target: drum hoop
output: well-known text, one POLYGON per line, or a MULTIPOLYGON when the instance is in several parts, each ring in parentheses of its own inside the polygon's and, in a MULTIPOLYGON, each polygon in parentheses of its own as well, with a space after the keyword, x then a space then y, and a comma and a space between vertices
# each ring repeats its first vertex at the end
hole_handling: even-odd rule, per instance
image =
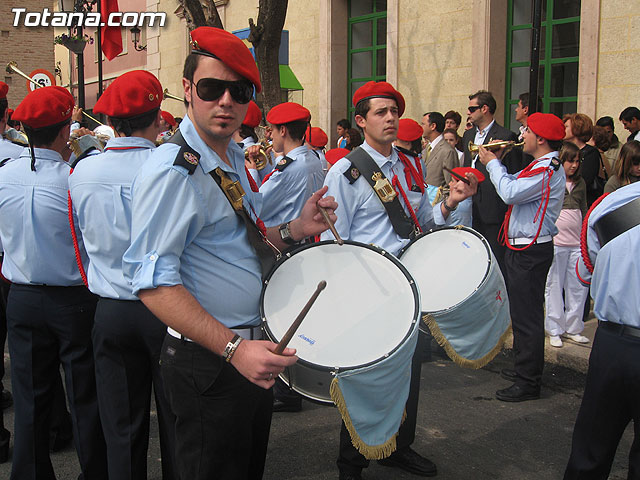
POLYGON ((399 252, 398 257, 401 260, 405 252, 415 243, 420 239, 432 233, 445 230, 460 230, 465 231, 478 237, 483 244, 488 254, 489 259, 485 273, 478 285, 468 296, 456 304, 447 308, 435 311, 423 311, 422 314, 438 314, 450 311, 456 308, 471 298, 487 281, 490 273, 491 261, 491 250, 487 240, 478 232, 471 228, 464 226, 443 226, 443 227, 431 229, 418 235, 413 239, 399 252))
MULTIPOLYGON (((364 368, 378 363, 394 354, 400 347, 404 345, 419 323, 422 313, 420 309, 420 297, 417 284, 404 265, 400 262, 398 258, 386 251, 374 245, 348 240, 344 240, 344 244, 357 246, 366 248, 374 252, 379 254, 396 265, 408 281, 414 297, 414 311, 411 326, 400 343, 389 352, 376 359, 366 363, 347 367, 331 367, 319 365, 299 358, 297 362, 304 366, 320 371, 336 374, 340 372, 364 368)), ((275 338, 267 323, 264 308, 264 298, 266 287, 274 273, 280 265, 293 256, 305 250, 318 246, 330 244, 337 244, 337 240, 325 240, 303 246, 292 251, 285 253, 276 263, 265 277, 263 281, 263 286, 260 297, 260 313, 263 331, 270 340, 274 341, 275 338)))

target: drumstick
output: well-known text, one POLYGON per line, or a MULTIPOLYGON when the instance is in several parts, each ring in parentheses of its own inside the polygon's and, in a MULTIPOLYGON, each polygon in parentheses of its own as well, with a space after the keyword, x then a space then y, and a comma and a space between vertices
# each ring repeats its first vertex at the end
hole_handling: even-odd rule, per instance
POLYGON ((457 178, 459 180, 467 184, 468 185, 470 185, 470 181, 466 178, 462 176, 445 166, 443 166, 444 171, 445 170, 453 176, 457 178))
POLYGON ((274 353, 281 354, 286 347, 301 324, 303 320, 323 289, 327 286, 327 282, 323 280, 318 284, 317 288, 309 300, 303 308, 280 341, 277 345, 274 353))
POLYGON ((318 205, 316 205, 318 209, 324 218, 325 221, 328 225, 338 244, 339 245, 343 245, 344 243, 336 229, 334 224, 331 220, 325 208, 318 205))

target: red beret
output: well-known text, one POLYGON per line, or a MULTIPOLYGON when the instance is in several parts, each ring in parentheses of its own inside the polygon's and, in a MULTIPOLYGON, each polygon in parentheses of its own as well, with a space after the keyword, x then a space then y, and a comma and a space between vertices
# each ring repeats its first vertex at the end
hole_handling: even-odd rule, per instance
POLYGON ((0 81, 0 99, 6 98, 9 88, 9 86, 4 82, 0 81))
POLYGON ((191 37, 191 44, 194 50, 193 53, 211 56, 218 59, 222 62, 229 68, 248 80, 255 86, 257 93, 262 91, 260 76, 255 59, 245 44, 236 36, 224 30, 218 28, 203 26, 195 29, 190 33, 191 37))
POLYGON ((541 113, 537 112, 527 117, 527 126, 534 134, 547 140, 562 140, 565 136, 565 126, 560 118, 553 114, 541 113))
POLYGON ((327 161, 330 165, 334 165, 336 162, 350 153, 350 150, 343 148, 334 148, 329 150, 325 153, 325 157, 327 161))
POLYGON ((296 121, 309 121, 311 116, 310 111, 301 105, 293 102, 286 102, 275 106, 270 110, 266 117, 267 121, 273 125, 281 125, 296 121))
POLYGON ((174 117, 169 112, 162 110, 161 113, 162 118, 172 127, 176 127, 177 126, 177 122, 176 122, 174 117))
POLYGON ((399 111, 399 116, 402 116, 405 110, 405 101, 402 95, 398 91, 394 89, 392 85, 387 82, 382 81, 380 82, 369 81, 359 88, 354 94, 352 99, 354 107, 362 100, 373 98, 390 98, 396 100, 399 111))
POLYGON ((134 70, 121 75, 110 84, 96 103, 93 112, 105 114, 110 117, 121 118, 128 118, 135 117, 159 108, 163 98, 163 92, 161 84, 152 73, 142 70, 134 70))
POLYGON ((257 104, 252 100, 249 103, 248 109, 244 119, 242 123, 243 124, 251 128, 255 128, 259 125, 262 118, 262 114, 257 104))
POLYGON ((49 86, 36 89, 28 94, 18 106, 12 116, 12 120, 18 121, 33 129, 38 129, 55 125, 66 121, 71 118, 73 107, 75 103, 73 96, 64 88, 57 86, 49 86))
POLYGON ((411 142, 418 139, 422 137, 423 133, 423 129, 421 125, 412 119, 406 118, 399 120, 399 126, 397 136, 398 139, 402 141, 411 142))
POLYGON ((453 169, 452 170, 452 171, 458 174, 464 178, 465 178, 466 173, 471 173, 476 176, 477 179, 479 184, 485 180, 485 176, 478 170, 474 168, 470 167, 457 167, 453 169))
POLYGON ((305 140, 315 148, 321 148, 325 146, 328 142, 328 137, 322 129, 318 127, 311 127, 307 130, 305 140))

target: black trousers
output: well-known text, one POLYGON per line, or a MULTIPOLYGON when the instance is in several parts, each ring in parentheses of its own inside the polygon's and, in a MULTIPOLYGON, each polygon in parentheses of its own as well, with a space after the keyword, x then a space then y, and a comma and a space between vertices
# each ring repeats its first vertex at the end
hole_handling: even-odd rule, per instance
POLYGON ((474 230, 478 231, 487 240, 505 280, 507 276, 505 264, 505 255, 508 248, 498 240, 498 237, 502 224, 492 224, 484 223, 478 218, 479 216, 474 213, 472 226, 474 230))
POLYGON ((515 357, 515 369, 517 376, 516 383, 526 389, 538 391, 540 387, 544 363, 544 344, 545 340, 544 325, 544 293, 547 275, 553 259, 553 242, 533 245, 524 251, 513 251, 509 249, 505 254, 506 282, 509 298, 514 341, 513 346, 515 357))
MULTIPOLYGON (((396 441, 396 451, 399 451, 410 446, 415 441, 415 433, 419 395, 421 373, 422 355, 427 339, 425 335, 419 333, 418 342, 412 359, 411 370, 410 389, 405 409, 406 413, 405 421, 401 424, 396 441)), ((339 453, 337 464, 340 471, 355 473, 359 473, 362 469, 368 467, 369 462, 353 445, 351 441, 350 435, 344 423, 342 421, 340 435, 339 453)))
POLYGON ((97 298, 84 287, 56 287, 19 285, 13 284, 10 291, 7 311, 9 347, 11 358, 12 388, 14 397, 15 434, 11 480, 47 480, 55 478, 49 455, 49 430, 53 396, 60 363, 64 368, 66 389, 71 412, 75 444, 84 480, 107 479, 107 469, 104 440, 98 412, 91 334, 97 298))
POLYGON ((150 406, 151 390, 153 386, 158 414, 163 480, 175 479, 175 417, 171 412, 165 394, 160 372, 160 354, 167 327, 159 320, 139 301, 128 301, 100 298, 97 305, 92 336, 94 352, 99 409, 106 442, 109 478, 113 480, 147 479, 147 452, 149 440, 150 406))
POLYGON ((634 423, 634 439, 629 456, 629 464, 628 479, 640 479, 640 338, 619 335, 599 326, 594 339, 590 357, 584 395, 573 432, 572 449, 564 477, 565 480, 595 480, 608 478, 611 467, 620 439, 631 419, 634 423))
POLYGON ((273 398, 271 389, 265 390, 250 382, 220 356, 215 354, 193 342, 184 341, 166 334, 161 357, 161 369, 167 396, 173 412, 176 416, 176 459, 178 478, 182 480, 206 480, 217 479, 250 480, 261 479, 263 474, 272 413, 273 398))

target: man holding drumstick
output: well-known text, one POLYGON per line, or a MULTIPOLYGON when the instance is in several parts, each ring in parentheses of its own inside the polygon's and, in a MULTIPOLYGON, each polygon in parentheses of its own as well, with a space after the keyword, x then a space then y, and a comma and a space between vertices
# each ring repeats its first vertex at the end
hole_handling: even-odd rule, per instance
MULTIPOLYGON (((261 91, 259 73, 252 55, 240 39, 230 33, 211 27, 200 27, 191 32, 193 52, 186 58, 183 76, 184 95, 188 104, 187 115, 170 142, 158 148, 139 171, 133 183, 132 198, 132 245, 123 257, 124 272, 132 283, 133 291, 156 316, 169 326, 161 354, 163 380, 172 410, 176 417, 176 461, 179 479, 240 478, 255 479, 262 478, 271 419, 272 401, 271 387, 279 373, 297 360, 294 349, 285 349, 282 355, 274 354, 275 344, 260 340, 259 300, 263 270, 268 267, 270 251, 265 249, 264 238, 281 250, 288 247, 277 227, 266 229, 257 215, 260 211, 260 196, 252 190, 244 165, 244 153, 231 139, 244 118, 254 89, 261 91)), ((328 208, 331 218, 337 205, 332 198, 321 199, 327 189, 320 189, 308 200, 299 218, 291 221, 285 233, 295 241, 318 234, 327 228, 315 204, 328 208)))
MULTIPOLYGON (((478 179, 470 173, 465 174, 469 184, 453 178, 450 184, 451 193, 445 200, 432 207, 425 191, 423 179, 411 162, 401 159, 392 145, 397 135, 399 119, 405 108, 404 97, 388 83, 370 81, 356 91, 353 98, 356 124, 364 131, 365 142, 349 156, 338 161, 327 174, 325 184, 343 210, 335 225, 342 239, 374 244, 396 255, 421 228, 429 228, 455 221, 457 204, 475 193, 478 179), (374 171, 375 185, 371 177, 363 172, 374 171)), ((410 391, 406 407, 406 419, 400 428, 397 440, 397 450, 389 457, 379 462, 383 465, 397 467, 420 476, 434 476, 437 472, 436 464, 409 448, 415 437, 420 371, 420 354, 415 354, 412 362, 410 391)), ((347 428, 342 422, 338 463, 341 480, 360 479, 362 470, 370 462, 353 447, 347 428)), ((324 232, 322 239, 332 239, 331 234, 324 232)))

